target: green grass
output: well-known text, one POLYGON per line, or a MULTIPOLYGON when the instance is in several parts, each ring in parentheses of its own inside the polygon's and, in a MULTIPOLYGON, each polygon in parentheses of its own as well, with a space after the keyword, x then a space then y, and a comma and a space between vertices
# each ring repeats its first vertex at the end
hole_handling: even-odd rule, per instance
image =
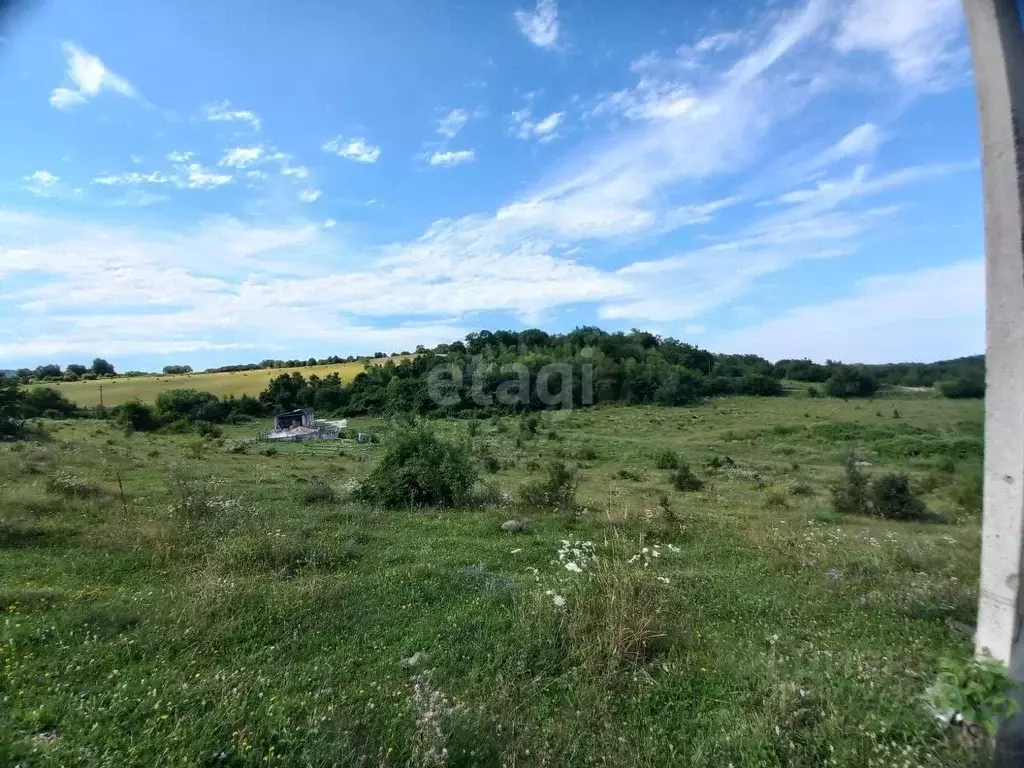
MULTIPOLYGON (((337 372, 343 382, 348 382, 364 370, 365 360, 337 364, 231 372, 123 377, 90 381, 64 382, 46 382, 43 386, 56 388, 70 400, 81 406, 94 406, 100 404, 100 386, 102 386, 102 400, 104 405, 112 407, 136 398, 143 402, 153 402, 162 391, 178 388, 190 388, 210 392, 220 397, 246 395, 257 396, 267 387, 270 380, 282 374, 298 371, 306 377, 316 375, 321 378, 337 372)), ((399 362, 404 358, 397 356, 394 360, 399 362)))
MULTIPOLYGON (((861 404, 791 396, 783 399, 726 398, 695 408, 616 407, 544 415, 534 436, 512 419, 481 421, 472 437, 466 421, 434 422, 435 428, 498 460, 499 469, 480 478, 511 495, 558 459, 579 470, 581 514, 524 509, 379 511, 344 502, 345 484, 368 473, 384 446, 354 443, 288 444, 269 457, 248 441, 262 425, 235 427, 197 452, 190 436, 124 435, 102 421, 51 422, 48 441, 0 447, 0 764, 61 765, 442 765, 491 765, 756 766, 769 765, 963 765, 979 759, 936 725, 917 698, 935 678, 941 656, 968 657, 971 644, 949 622, 974 623, 979 553, 979 520, 959 512, 956 483, 980 463, 979 455, 955 456, 953 473, 939 455, 895 455, 888 447, 893 439, 977 440, 982 416, 981 402, 901 399, 897 421, 887 400, 861 404), (926 502, 951 523, 902 523, 832 514, 827 485, 841 475, 840 458, 851 448, 872 465, 866 472, 905 471, 914 483, 933 477, 926 502), (679 493, 656 459, 666 448, 676 451, 705 483, 700 491, 679 493), (528 533, 507 535, 498 526, 509 517, 527 521, 528 533)), ((388 435, 383 421, 355 419, 353 429, 388 435)))

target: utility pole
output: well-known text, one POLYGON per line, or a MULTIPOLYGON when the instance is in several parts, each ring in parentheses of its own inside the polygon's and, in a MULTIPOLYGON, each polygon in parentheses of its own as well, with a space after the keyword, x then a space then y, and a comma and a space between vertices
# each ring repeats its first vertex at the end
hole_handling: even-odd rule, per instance
POLYGON ((101 383, 99 386, 99 394, 100 406, 102 409, 103 405, 103 387, 101 383))
MULTIPOLYGON (((963 0, 971 47, 979 113, 985 210, 986 281, 986 364, 984 500, 981 572, 976 650, 980 654, 987 651, 1007 665, 1011 678, 1024 683, 1024 637, 1021 632, 1024 604, 1021 576, 1024 556, 1024 135, 1024 25, 1020 0, 963 0)), ((997 766, 1024 766, 1024 711, 1000 725, 997 747, 997 766)))

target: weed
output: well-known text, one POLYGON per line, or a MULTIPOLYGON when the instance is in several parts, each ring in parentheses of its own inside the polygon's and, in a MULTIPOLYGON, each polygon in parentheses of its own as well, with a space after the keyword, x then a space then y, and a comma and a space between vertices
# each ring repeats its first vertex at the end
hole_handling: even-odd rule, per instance
POLYGON ((665 470, 669 470, 676 469, 679 465, 679 457, 677 452, 669 448, 663 448, 658 454, 656 458, 655 464, 658 469, 665 470))
POLYGON ((532 508, 573 510, 576 506, 576 493, 579 482, 579 476, 563 462, 556 459, 548 464, 546 478, 528 482, 521 487, 519 494, 520 501, 525 507, 532 508))
POLYGON ((313 479, 299 487, 297 496, 300 503, 306 505, 321 504, 332 503, 336 501, 337 495, 333 488, 325 478, 321 477, 314 477, 313 479))
POLYGON ((697 477, 687 463, 681 461, 679 466, 670 473, 671 481, 674 488, 679 491, 688 492, 697 491, 702 489, 704 485, 703 481, 697 477))
POLYGON ((104 496, 105 492, 101 487, 82 478, 62 470, 58 470, 47 479, 46 485, 49 492, 62 497, 69 498, 89 499, 104 496))
POLYGON ((765 508, 772 509, 783 509, 788 507, 789 505, 788 499, 785 491, 779 490, 768 491, 765 497, 764 504, 765 508))

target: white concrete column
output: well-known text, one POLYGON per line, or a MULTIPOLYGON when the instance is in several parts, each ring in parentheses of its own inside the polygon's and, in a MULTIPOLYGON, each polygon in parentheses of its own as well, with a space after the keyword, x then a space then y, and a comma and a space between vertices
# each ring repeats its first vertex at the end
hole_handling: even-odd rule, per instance
MULTIPOLYGON (((1018 0, 963 0, 971 44, 980 119, 985 216, 987 317, 986 322, 986 397, 984 502, 981 577, 976 650, 987 650, 1008 665, 1011 676, 1024 681, 1024 646, 1022 642, 1022 606, 1021 576, 1024 559, 1024 136, 1024 29, 1018 0)), ((1020 715, 1004 725, 1000 733, 1000 764, 1024 766, 1024 731, 1020 715)))

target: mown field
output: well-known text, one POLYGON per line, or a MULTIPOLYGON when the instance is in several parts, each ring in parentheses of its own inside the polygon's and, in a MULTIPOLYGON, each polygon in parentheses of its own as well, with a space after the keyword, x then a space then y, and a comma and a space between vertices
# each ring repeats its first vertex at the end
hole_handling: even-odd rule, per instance
POLYGON ((445 435, 471 442, 482 472, 477 507, 380 511, 345 502, 345 484, 366 474, 382 452, 391 424, 355 419, 352 428, 376 434, 382 442, 278 445, 276 452, 249 440, 263 424, 231 427, 221 439, 122 433, 103 421, 45 422, 47 440, 0 446, 0 607, 4 612, 0 660, 0 765, 276 765, 957 766, 982 762, 977 753, 943 730, 920 702, 943 657, 968 658, 976 608, 980 525, 971 501, 981 455, 982 403, 924 398, 848 402, 794 396, 773 399, 725 398, 692 408, 606 407, 543 416, 534 434, 517 418, 433 423, 445 435), (835 514, 828 491, 846 450, 856 450, 868 473, 905 471, 942 522, 910 523, 835 514), (558 459, 579 469, 581 511, 575 514, 518 508, 516 490, 558 459), (655 458, 666 447, 680 451, 706 485, 697 492, 675 491, 655 458), (508 535, 499 525, 510 518, 526 522, 527 532, 508 535))
MULTIPOLYGON (((339 364, 253 370, 232 372, 126 377, 88 381, 66 382, 46 382, 42 385, 55 388, 71 401, 83 407, 100 405, 100 386, 102 386, 102 401, 105 406, 112 407, 134 399, 151 404, 162 391, 178 388, 191 388, 212 393, 222 398, 230 395, 239 396, 244 394, 256 397, 265 389, 271 379, 282 374, 297 371, 307 378, 313 374, 322 378, 337 372, 343 382, 348 382, 365 369, 365 361, 354 361, 339 364)), ((399 356, 394 358, 397 363, 403 358, 399 356)), ((376 360, 372 362, 387 362, 384 360, 376 360)))

